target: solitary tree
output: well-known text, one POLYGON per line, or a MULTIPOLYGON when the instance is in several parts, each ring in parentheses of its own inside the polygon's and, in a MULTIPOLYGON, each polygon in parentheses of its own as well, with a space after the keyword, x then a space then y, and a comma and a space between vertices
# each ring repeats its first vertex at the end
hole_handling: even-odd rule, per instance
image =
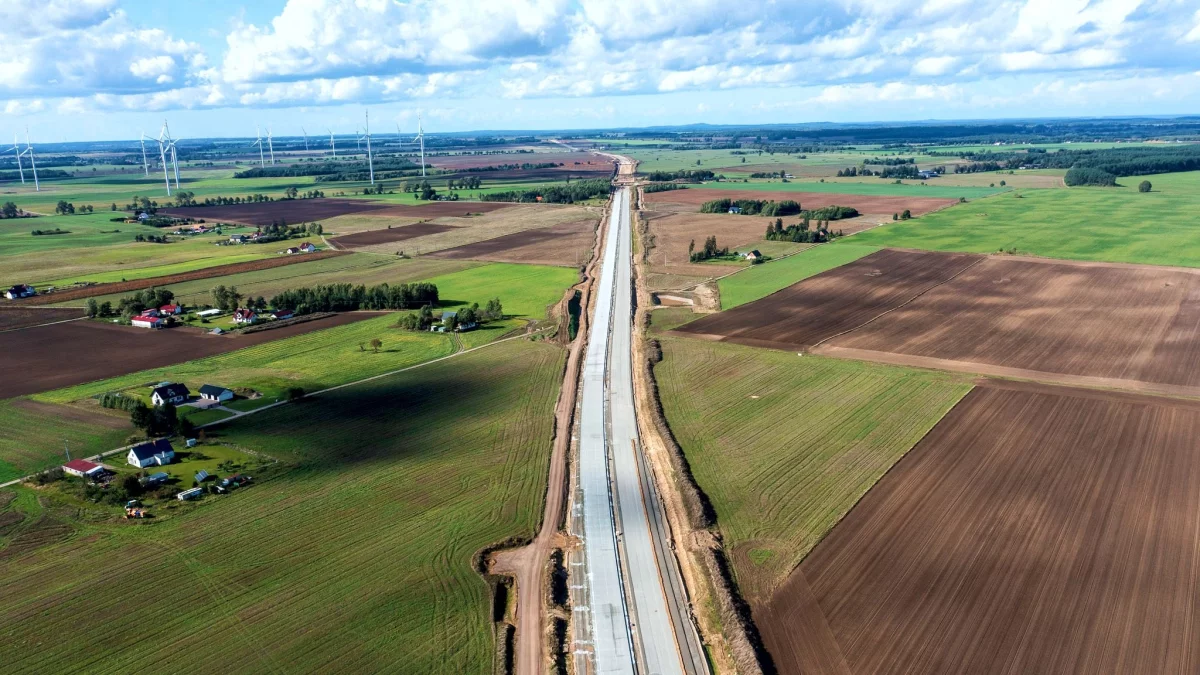
POLYGON ((9 201, 4 203, 1 210, 4 218, 16 218, 20 210, 13 201, 9 201))
POLYGON ((99 315, 99 305, 95 298, 89 298, 86 304, 86 314, 90 319, 99 315))
POLYGON ((1144 180, 1139 183, 1138 189, 1140 193, 1145 193, 1150 192, 1152 188, 1152 184, 1148 180, 1144 180))
POLYGON ((370 344, 374 352, 374 353, 378 353, 382 347, 382 343, 381 339, 377 338, 373 338, 370 342, 370 344))

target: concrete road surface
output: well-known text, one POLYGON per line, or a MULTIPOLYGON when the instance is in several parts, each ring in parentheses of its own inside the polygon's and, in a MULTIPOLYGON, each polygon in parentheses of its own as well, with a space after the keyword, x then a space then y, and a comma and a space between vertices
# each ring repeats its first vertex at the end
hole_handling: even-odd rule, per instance
POLYGON ((635 414, 631 356, 633 308, 631 231, 628 188, 621 188, 614 199, 584 371, 579 468, 583 494, 585 558, 588 578, 595 672, 604 673, 698 674, 708 670, 687 611, 686 597, 668 544, 665 520, 655 494, 648 466, 641 458, 635 414))

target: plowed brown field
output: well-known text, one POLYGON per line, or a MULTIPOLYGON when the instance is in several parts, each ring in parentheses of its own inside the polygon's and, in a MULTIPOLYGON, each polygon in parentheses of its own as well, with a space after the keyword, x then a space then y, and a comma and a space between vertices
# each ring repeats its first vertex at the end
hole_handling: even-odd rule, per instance
POLYGON ((40 392, 187 361, 365 319, 377 315, 372 313, 345 313, 326 318, 244 335, 216 336, 191 328, 177 328, 155 331, 92 321, 78 321, 0 333, 0 399, 40 392))
POLYGON ((894 250, 883 250, 811 278, 756 301, 694 321, 676 330, 680 333, 754 346, 782 349, 805 349, 834 336, 853 329, 885 312, 891 311, 983 260, 982 256, 966 254, 935 254, 894 250))
POLYGON ((865 214, 885 214, 900 213, 907 209, 915 216, 955 204, 958 200, 923 197, 893 196, 872 196, 836 193, 821 193, 786 191, 740 190, 690 188, 683 190, 664 191, 646 194, 645 199, 651 207, 660 210, 696 211, 705 202, 719 199, 792 200, 798 201, 804 209, 813 209, 834 205, 852 207, 865 214))
POLYGON ((432 253, 432 257, 451 259, 468 259, 535 264, 577 266, 586 261, 595 238, 596 220, 590 219, 553 225, 549 227, 519 232, 432 253))
POLYGON ((1034 385, 986 384, 972 391, 858 503, 802 563, 766 606, 752 609, 775 665, 782 673, 1054 673, 1195 673, 1200 667, 1200 474, 1200 403, 1034 385))
POLYGON ((279 267, 347 254, 345 251, 318 251, 310 254, 284 256, 209 267, 187 272, 122 282, 105 283, 54 292, 11 301, 0 301, 12 304, 25 304, 29 305, 48 304, 118 293, 124 293, 159 286, 279 267))
POLYGON ((84 313, 81 309, 67 308, 60 309, 54 308, 25 307, 0 306, 0 331, 13 330, 83 317, 84 313))
POLYGON ((495 202, 464 202, 452 201, 426 202, 409 206, 387 202, 334 198, 300 199, 232 205, 160 209, 159 213, 176 217, 204 218, 209 221, 233 222, 256 226, 264 226, 281 220, 293 225, 301 223, 318 221, 343 215, 362 213, 384 216, 425 218, 435 218, 445 216, 461 216, 471 213, 484 213, 510 207, 511 204, 495 202))
POLYGON ((329 239, 332 244, 342 248, 352 248, 401 241, 418 237, 453 230, 454 226, 436 223, 417 223, 399 227, 365 231, 329 239))

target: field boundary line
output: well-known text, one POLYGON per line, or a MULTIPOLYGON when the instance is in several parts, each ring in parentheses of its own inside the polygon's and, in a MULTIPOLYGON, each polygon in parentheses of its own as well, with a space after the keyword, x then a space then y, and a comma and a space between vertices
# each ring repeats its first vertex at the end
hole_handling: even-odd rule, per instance
POLYGON ((73 318, 29 326, 25 326, 1 330, 0 333, 5 333, 47 326, 83 320, 89 317, 85 316, 73 318))
MULTIPOLYGON (((494 346, 503 343, 544 333, 555 328, 551 327, 496 340, 486 344, 456 352, 410 366, 304 394, 301 399, 312 397, 371 381, 395 375, 494 346)), ((283 400, 250 411, 238 412, 227 418, 194 427, 198 430, 215 426, 294 402, 294 401, 283 400)), ((84 458, 89 461, 101 461, 106 457, 125 451, 146 441, 140 441, 84 458)), ((16 485, 41 473, 36 472, 0 484, 0 488, 16 485)))
POLYGON ((953 280, 989 258, 985 255, 980 255, 975 261, 944 280, 922 290, 905 301, 870 318, 858 325, 825 338, 812 345, 807 351, 811 352, 825 343, 839 337, 857 330, 888 314, 904 307, 931 291, 953 280))

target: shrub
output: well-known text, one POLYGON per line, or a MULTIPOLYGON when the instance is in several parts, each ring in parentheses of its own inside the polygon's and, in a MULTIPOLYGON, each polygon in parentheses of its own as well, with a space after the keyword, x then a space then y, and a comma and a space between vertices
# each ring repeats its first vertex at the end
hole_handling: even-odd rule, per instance
POLYGON ((1142 193, 1146 193, 1150 192, 1152 188, 1152 184, 1148 180, 1144 180, 1139 183, 1138 187, 1138 191, 1142 193))

